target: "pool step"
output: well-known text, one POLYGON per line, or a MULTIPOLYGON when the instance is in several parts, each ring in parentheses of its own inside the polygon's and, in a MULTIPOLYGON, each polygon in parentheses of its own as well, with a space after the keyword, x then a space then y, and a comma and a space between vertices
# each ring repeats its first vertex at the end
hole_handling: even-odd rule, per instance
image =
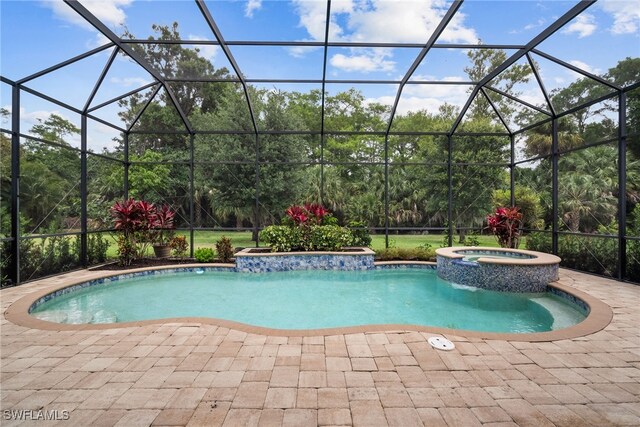
POLYGON ((95 324, 112 323, 117 323, 117 317, 116 313, 108 310, 98 310, 92 317, 89 323, 95 324))
POLYGON ((50 311, 46 311, 33 313, 30 314, 34 317, 41 320, 56 323, 66 323, 68 318, 67 312, 55 310, 50 311))

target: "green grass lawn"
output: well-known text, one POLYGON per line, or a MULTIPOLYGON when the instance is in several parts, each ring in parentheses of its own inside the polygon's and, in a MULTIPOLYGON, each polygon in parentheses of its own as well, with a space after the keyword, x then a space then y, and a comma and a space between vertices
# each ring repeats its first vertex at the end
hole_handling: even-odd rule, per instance
MULTIPOLYGON (((223 236, 230 238, 234 247, 254 247, 256 243, 251 240, 251 231, 197 231, 194 234, 195 248, 204 247, 215 248, 215 243, 223 236)), ((389 234, 389 246, 400 248, 415 248, 422 245, 428 244, 435 249, 440 247, 443 241, 443 236, 438 234, 420 235, 401 235, 389 234)), ((385 237, 383 233, 376 235, 372 235, 372 249, 377 250, 385 249, 385 237)), ((496 240, 493 236, 476 236, 480 242, 481 246, 497 247, 499 246, 496 240)), ((117 255, 117 248, 114 240, 110 239, 111 244, 107 254, 109 258, 115 258, 117 255)), ((184 235, 189 239, 189 232, 178 232, 179 235, 184 235)), ((525 242, 522 238, 520 247, 524 247, 525 242)), ((259 246, 266 246, 265 242, 261 242, 259 246)), ((454 240, 454 245, 457 245, 457 236, 454 240)))

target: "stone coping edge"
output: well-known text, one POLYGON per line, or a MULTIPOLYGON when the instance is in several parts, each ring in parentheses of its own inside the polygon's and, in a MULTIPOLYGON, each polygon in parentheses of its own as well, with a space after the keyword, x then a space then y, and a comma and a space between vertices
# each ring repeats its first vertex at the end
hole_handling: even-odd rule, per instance
POLYGON ((252 253, 250 252, 257 248, 246 248, 238 252, 233 256, 237 257, 265 257, 281 256, 279 257, 288 256, 317 256, 330 255, 353 256, 357 256, 368 255, 375 256, 375 252, 369 248, 365 247, 358 247, 356 248, 344 248, 347 249, 357 249, 359 250, 345 251, 306 251, 284 252, 274 252, 252 253))
MULTIPOLYGON (((158 267, 116 271, 111 271, 107 274, 89 278, 73 280, 68 283, 52 285, 26 295, 11 304, 4 313, 6 320, 20 326, 43 330, 57 331, 102 330, 138 327, 156 324, 179 323, 206 324, 233 329, 249 333, 271 336, 325 336, 358 333, 412 331, 437 334, 454 337, 462 337, 527 342, 542 342, 576 338, 595 333, 605 328, 613 319, 613 310, 606 304, 593 296, 569 286, 557 282, 550 286, 581 299, 589 308, 589 315, 580 323, 560 330, 534 333, 501 333, 463 330, 415 325, 393 324, 370 325, 302 330, 276 329, 256 326, 228 320, 204 317, 190 317, 170 318, 107 324, 62 324, 41 320, 29 315, 29 309, 40 298, 58 290, 93 280, 105 278, 141 271, 169 269, 175 269, 175 266, 156 266, 158 267)), ((233 268, 233 264, 207 264, 199 263, 179 265, 184 268, 203 267, 222 267, 233 268)), ((393 264, 387 261, 386 265, 393 264)))
POLYGON ((465 256, 456 252, 461 251, 484 251, 505 252, 516 253, 533 256, 535 258, 484 258, 480 257, 476 262, 490 264, 513 265, 527 266, 530 265, 551 265, 561 263, 561 258, 555 255, 541 252, 526 250, 504 248, 486 247, 468 247, 449 247, 436 249, 436 255, 448 258, 461 259, 465 256))

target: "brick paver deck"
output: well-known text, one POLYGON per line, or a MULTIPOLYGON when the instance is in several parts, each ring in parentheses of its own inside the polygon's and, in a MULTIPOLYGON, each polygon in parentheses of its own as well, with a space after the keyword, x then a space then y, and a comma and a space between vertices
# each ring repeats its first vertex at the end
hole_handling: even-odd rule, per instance
MULTIPOLYGON (((1 425, 136 426, 188 425, 193 426, 313 425, 400 426, 579 426, 640 425, 640 287, 561 269, 562 281, 609 303, 615 313, 612 322, 603 330, 588 336, 551 342, 521 342, 447 336, 457 345, 454 351, 442 352, 432 349, 425 340, 433 334, 411 331, 373 332, 325 336, 293 337, 253 334, 209 324, 169 323, 98 330, 48 331, 18 326, 1 317, 1 425), (68 421, 23 420, 51 415, 68 421)), ((11 303, 27 294, 61 282, 97 275, 86 270, 0 291, 3 313, 11 303)))

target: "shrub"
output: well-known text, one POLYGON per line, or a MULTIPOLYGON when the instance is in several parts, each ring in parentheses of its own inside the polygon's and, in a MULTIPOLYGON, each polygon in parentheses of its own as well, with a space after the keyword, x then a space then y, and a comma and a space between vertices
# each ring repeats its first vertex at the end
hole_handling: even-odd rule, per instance
POLYGON ((338 220, 336 217, 329 213, 323 218, 322 225, 339 225, 338 220))
POLYGON ((273 252, 287 252, 295 250, 314 251, 336 251, 346 246, 367 246, 372 242, 364 223, 353 223, 355 227, 363 227, 358 232, 356 238, 350 229, 337 225, 337 219, 326 209, 321 204, 307 204, 303 206, 292 205, 285 211, 286 215, 280 226, 269 226, 260 232, 260 239, 270 244, 273 252))
POLYGON ((361 221, 351 221, 347 224, 350 230, 353 237, 352 242, 349 244, 352 246, 360 246, 369 247, 372 240, 366 223, 361 221))
POLYGON ((351 245, 353 241, 353 236, 350 230, 346 228, 334 225, 325 225, 321 226, 310 226, 308 234, 302 243, 302 245, 305 250, 316 251, 322 251, 326 250, 331 251, 336 251, 341 249, 342 247, 351 245))
POLYGON ((466 246, 480 246, 480 242, 477 235, 475 234, 471 234, 466 236, 464 244, 466 246))
POLYGON ((627 240, 627 255, 626 278, 629 280, 640 284, 640 241, 634 240, 627 240))
POLYGON ((230 262, 233 255, 233 249, 232 244, 230 239, 224 236, 222 236, 216 243, 216 249, 218 256, 219 260, 225 263, 230 262))
POLYGON ((97 264, 105 262, 107 258, 106 254, 110 245, 108 241, 103 237, 102 233, 95 233, 87 235, 87 261, 89 265, 97 264))
POLYGON ((117 249, 118 257, 120 265, 126 266, 130 265, 133 260, 137 258, 138 250, 134 241, 134 240, 123 235, 118 237, 117 245, 117 249))
MULTIPOLYGON (((80 267, 80 236, 53 236, 55 237, 24 239, 20 239, 20 276, 22 281, 34 280, 41 277, 60 273, 80 267)), ((87 236, 87 260, 90 265, 105 262, 109 243, 100 233, 92 233, 87 236)), ((9 279, 6 273, 7 268, 11 259, 11 241, 4 241, 0 247, 0 259, 2 268, 1 287, 9 285, 9 279)))
POLYGON ((517 248, 519 243, 520 231, 522 223, 522 214, 517 207, 511 207, 507 208, 503 207, 496 208, 495 214, 487 216, 487 221, 489 230, 494 233, 501 247, 506 248, 517 248))
POLYGON ((181 257, 185 256, 188 248, 187 240, 185 236, 175 236, 169 241, 169 245, 172 250, 172 254, 176 257, 181 257))
POLYGON ((119 252, 119 257, 121 265, 130 265, 131 261, 144 255, 149 244, 156 243, 160 245, 165 245, 172 235, 173 231, 175 214, 167 204, 159 208, 146 201, 131 198, 122 202, 117 201, 109 211, 114 220, 114 228, 123 233, 123 237, 130 242, 117 245, 126 251, 126 255, 119 252))
POLYGON ((194 251, 194 256, 199 263, 206 263, 213 262, 214 258, 214 252, 212 248, 199 248, 194 251))
POLYGON ((383 261, 399 260, 414 261, 435 261, 435 250, 428 248, 417 247, 419 248, 408 249, 404 248, 389 248, 378 251, 376 251, 376 260, 383 261))
POLYGON ((293 227, 283 225, 279 226, 268 226, 260 232, 260 239, 270 244, 271 247, 274 252, 288 252, 294 250, 302 249, 302 235, 301 230, 297 227, 293 227))
MULTIPOLYGON (((558 245, 558 255, 562 260, 561 265, 567 267, 598 274, 607 275, 611 276, 615 274, 615 268, 617 264, 617 239, 613 238, 593 237, 567 235, 559 236, 558 245)), ((527 237, 527 249, 543 252, 552 253, 552 237, 550 233, 530 233, 527 237)), ((629 253, 629 246, 626 251, 629 253)))
POLYGON ((552 237, 550 233, 536 232, 527 235, 526 244, 527 249, 541 252, 552 253, 552 237))

